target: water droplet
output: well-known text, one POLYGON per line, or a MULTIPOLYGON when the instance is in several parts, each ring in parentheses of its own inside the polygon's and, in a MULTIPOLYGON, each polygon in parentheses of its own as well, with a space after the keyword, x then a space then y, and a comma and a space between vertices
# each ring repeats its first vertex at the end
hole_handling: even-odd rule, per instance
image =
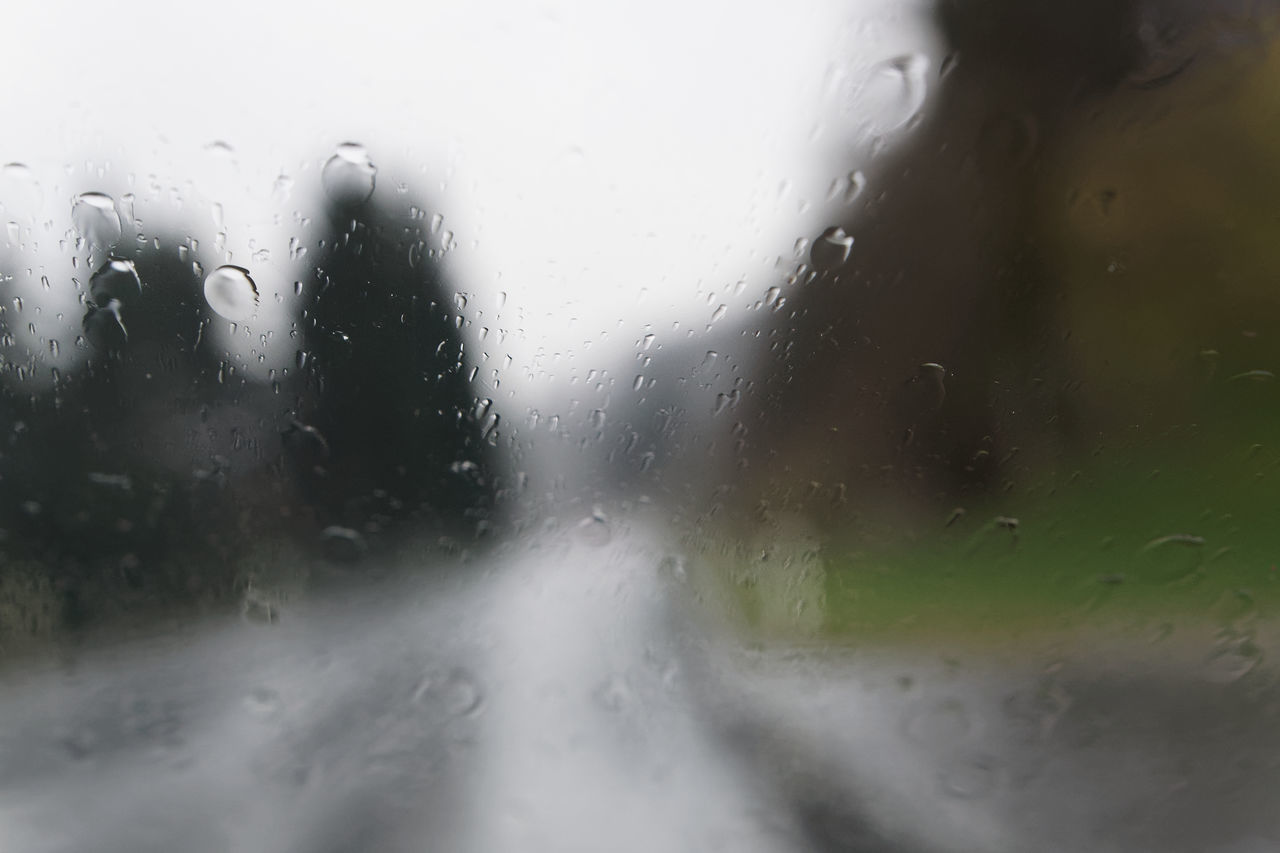
POLYGON ((995 788, 999 778, 999 767, 995 759, 986 756, 963 758, 950 765, 942 774, 941 783, 945 792, 958 798, 967 799, 979 798, 990 794, 995 788))
POLYGON ((247 270, 237 266, 225 265, 219 267, 209 274, 205 281, 204 292, 207 303, 219 315, 234 322, 240 322, 252 318, 258 305, 259 295, 256 285, 247 270))
POLYGON ((328 442, 318 429, 293 418, 290 424, 281 432, 282 442, 285 457, 296 470, 322 475, 330 454, 328 442))
POLYGON ((475 679, 470 673, 462 669, 455 669, 450 674, 442 686, 442 701, 446 712, 453 716, 470 716, 479 711, 483 703, 483 693, 475 679))
POLYGON ((825 271, 835 270, 845 265, 851 254, 854 238, 846 233, 842 227, 834 226, 825 230, 819 239, 813 242, 811 253, 811 259, 815 269, 825 271))
POLYGON ((283 173, 277 176, 273 184, 272 193, 273 200, 280 204, 287 201, 291 194, 295 179, 283 173))
POLYGON ((592 547, 601 547, 609 543, 612 537, 612 532, 609 519, 600 509, 595 509, 591 515, 581 520, 576 527, 576 537, 583 543, 592 547))
POLYGON ((1003 708, 1007 720, 1004 725, 1009 733, 1021 740, 1029 742, 1042 741, 1048 738, 1072 704, 1072 698, 1061 685, 1051 680, 1016 691, 1004 699, 1003 708))
POLYGON ((1200 47, 1195 37, 1189 35, 1185 28, 1156 26, 1152 20, 1143 20, 1136 28, 1139 60, 1128 76, 1127 82, 1138 89, 1155 89, 1167 85, 1177 78, 1195 62, 1200 47))
POLYGON ((662 559, 659 565, 659 571, 665 576, 682 583, 688 580, 688 562, 685 556, 677 554, 667 556, 662 559))
POLYGON ((1142 550, 1148 552, 1170 545, 1177 545, 1193 547, 1203 546, 1205 542, 1203 537, 1191 534, 1171 534, 1156 538, 1145 544, 1142 550))
POLYGON ((1226 381, 1238 382, 1236 381, 1247 381, 1259 383, 1267 383, 1275 380, 1275 374, 1271 371, 1260 369, 1255 369, 1235 374, 1226 381))
POLYGON ((946 399, 946 388, 945 381, 947 372, 944 366, 936 362, 927 362, 920 365, 913 380, 931 389, 930 394, 933 398, 932 403, 934 408, 941 408, 946 399))
POLYGON ((122 303, 141 295, 141 283, 133 261, 117 258, 111 258, 90 277, 90 297, 95 304, 104 305, 114 299, 122 303))
POLYGON ((324 164, 321 176, 323 186, 330 197, 338 201, 348 203, 358 203, 366 201, 374 192, 377 170, 363 146, 356 143, 345 143, 337 147, 336 153, 324 164))
POLYGON ((1207 657, 1204 673, 1207 680, 1216 684, 1227 684, 1235 682, 1249 673, 1260 663, 1263 657, 1263 650, 1250 638, 1232 638, 1222 643, 1207 657))
POLYGON ((492 412, 482 422, 480 434, 481 440, 485 441, 492 445, 497 446, 499 435, 498 428, 501 421, 501 417, 497 412, 492 412))
POLYGON ((438 703, 447 715, 458 717, 467 717, 476 715, 482 709, 484 701, 484 693, 477 679, 466 669, 458 667, 446 673, 427 673, 413 694, 412 701, 416 703, 438 703))
POLYGON ((131 491, 133 487, 132 482, 129 476, 124 474, 113 474, 101 472, 90 472, 87 476, 88 481, 93 484, 124 491, 131 491))
POLYGON ((855 170, 848 175, 848 187, 845 193, 844 200, 845 204, 852 204, 856 199, 860 197, 866 186, 867 181, 865 175, 859 170, 855 170))
POLYGON ((1006 516, 997 516, 992 520, 992 524, 995 528, 1007 530, 1016 535, 1020 525, 1020 521, 1018 518, 1006 516))
POLYGON ((83 318, 82 325, 86 339, 97 349, 105 351, 118 351, 127 343, 128 335, 120 312, 121 304, 119 300, 111 299, 101 307, 91 306, 83 318))
POLYGON ((96 192, 88 192, 77 195, 72 206, 72 224, 80 236, 89 246, 105 250, 118 243, 121 237, 121 222, 112 197, 96 192))
POLYGON ((874 68, 855 93, 855 108, 858 113, 866 115, 869 128, 875 133, 888 133, 902 128, 914 119, 924 105, 927 92, 926 76, 929 65, 928 58, 917 53, 897 57, 881 63, 874 68))
POLYGON ((223 140, 214 140, 204 146, 204 150, 215 157, 226 159, 231 159, 234 155, 234 149, 230 144, 223 140))
POLYGON ((33 220, 38 216, 43 203, 43 192, 31 169, 24 164, 13 162, 4 165, 0 170, 0 207, 13 217, 23 217, 33 220))
POLYGON ((1204 537, 1186 533, 1178 533, 1159 537, 1146 543, 1139 553, 1139 560, 1135 561, 1134 569, 1140 579, 1158 583, 1170 583, 1183 580, 1201 569, 1205 556, 1204 537))
POLYGON ((361 558, 367 551, 367 545, 362 535, 354 529, 334 525, 327 527, 322 531, 323 546, 326 557, 337 562, 353 562, 361 558))

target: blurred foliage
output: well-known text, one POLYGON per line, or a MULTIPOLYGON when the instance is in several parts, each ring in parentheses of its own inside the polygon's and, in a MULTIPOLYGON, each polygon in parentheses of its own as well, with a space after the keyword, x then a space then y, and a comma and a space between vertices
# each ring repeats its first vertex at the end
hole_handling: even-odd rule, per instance
POLYGON ((1273 518, 1280 503, 1280 452, 1275 443, 1280 414, 1280 208, 1280 56, 1273 22, 1257 22, 1246 32, 1214 33, 1218 50, 1189 57, 1173 76, 1154 85, 1129 85, 1081 105, 1058 139, 1048 140, 1036 165, 1034 217, 1024 227, 1042 265, 1042 285, 1052 307, 1043 335, 1056 341, 1065 360, 1062 416, 1074 437, 1056 453, 1018 456, 1016 446, 996 488, 952 495, 958 510, 929 517, 863 507, 834 530, 823 552, 827 633, 838 635, 923 640, 943 635, 1008 638, 1010 633, 1072 631, 1090 625, 1126 626, 1153 640, 1190 623, 1246 635, 1280 605, 1280 527, 1273 518))
MULTIPOLYGON (((40 391, 31 391, 11 362, 0 357, 0 480, 0 650, 37 638, 118 622, 138 625, 239 608, 246 617, 274 620, 280 602, 326 572, 377 573, 360 558, 410 549, 414 566, 430 566, 429 552, 452 553, 475 542, 492 524, 497 472, 494 450, 483 434, 452 314, 453 295, 434 256, 417 258, 427 227, 372 202, 329 200, 313 280, 300 287, 299 335, 275 344, 297 350, 296 368, 268 384, 241 379, 233 355, 212 342, 211 323, 222 324, 202 298, 202 271, 213 266, 196 258, 192 240, 177 231, 115 245, 110 258, 136 272, 135 292, 115 307, 128 333, 109 338, 85 328, 86 365, 40 391)), ((14 312, 0 316, 0 329, 12 350, 12 327, 22 320, 14 312)), ((99 293, 81 293, 87 319, 100 315, 99 293)))
POLYGON ((1275 506, 1280 505, 1280 448, 1251 440, 1275 431, 1266 421, 1259 420, 1175 430, 1138 448, 1101 448, 1081 469, 1047 475, 1041 485, 1021 495, 981 501, 936 520, 931 527, 866 520, 824 550, 828 631, 929 640, 938 633, 1005 636, 1011 631, 1061 632, 1093 625, 1139 628, 1158 638, 1168 620, 1209 621, 1222 630, 1240 630, 1275 613, 1280 601, 1280 527, 1274 523, 1275 506))
POLYGON ((1068 338, 1072 370, 1093 410, 1151 424, 1202 417, 1205 385, 1254 370, 1280 370, 1280 243, 1276 239, 1280 218, 1275 202, 1280 186, 1280 57, 1273 39, 1260 44, 1250 40, 1187 70, 1162 88, 1124 88, 1085 115, 1056 146, 1039 191, 1037 241, 1049 267, 1062 279, 1056 326, 1068 338))

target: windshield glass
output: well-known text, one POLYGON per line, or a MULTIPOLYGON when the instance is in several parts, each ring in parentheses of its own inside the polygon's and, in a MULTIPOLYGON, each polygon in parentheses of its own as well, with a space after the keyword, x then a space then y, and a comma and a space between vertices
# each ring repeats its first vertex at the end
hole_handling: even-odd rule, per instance
POLYGON ((1280 845, 1275 809, 1277 532, 1280 340, 1278 19, 1270 2, 930 0, 754 4, 228 4, 177 9, 148 0, 125 9, 56 2, 9 10, 0 42, 11 75, 0 102, 0 600, 0 836, 17 851, 378 851, 1265 851, 1280 845))

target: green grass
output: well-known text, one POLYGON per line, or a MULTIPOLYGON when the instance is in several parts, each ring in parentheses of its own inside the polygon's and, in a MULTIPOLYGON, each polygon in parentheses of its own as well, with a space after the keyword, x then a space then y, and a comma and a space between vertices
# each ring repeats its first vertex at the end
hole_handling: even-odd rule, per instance
POLYGON ((825 634, 832 638, 971 638, 1077 630, 1090 625, 1123 625, 1156 633, 1190 621, 1237 631, 1280 610, 1280 429, 1280 417, 1257 411, 1248 419, 1225 417, 1205 426, 1182 428, 1129 448, 1103 449, 1065 470, 1046 474, 1038 487, 966 505, 964 515, 948 524, 949 512, 930 522, 834 537, 825 550, 825 634))

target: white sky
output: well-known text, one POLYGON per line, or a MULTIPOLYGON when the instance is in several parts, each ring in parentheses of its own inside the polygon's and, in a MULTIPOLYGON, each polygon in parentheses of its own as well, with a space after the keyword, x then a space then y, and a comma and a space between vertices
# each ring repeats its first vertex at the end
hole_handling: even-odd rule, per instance
MULTIPOLYGON (((25 162, 41 184, 41 210, 24 219, 22 197, 0 212, 8 220, 25 221, 42 268, 56 282, 70 273, 68 250, 56 242, 69 231, 71 198, 79 192, 135 193, 138 219, 165 220, 214 248, 219 227, 228 235, 216 262, 247 266, 265 295, 253 334, 286 328, 288 299, 301 270, 289 260, 289 239, 308 239, 294 213, 314 214, 320 165, 343 140, 361 141, 379 169, 379 194, 390 200, 399 181, 442 213, 458 244, 450 259, 458 288, 468 293, 473 338, 482 325, 510 332, 478 342, 496 364, 507 354, 518 368, 503 389, 517 391, 543 355, 592 345, 592 359, 624 358, 647 327, 660 335, 676 319, 701 329, 722 301, 730 308, 722 322, 746 322, 741 312, 773 283, 773 259, 789 253, 796 238, 822 228, 806 205, 823 203, 833 177, 861 164, 841 162, 868 126, 892 131, 919 102, 919 92, 885 91, 884 61, 918 52, 935 71, 938 60, 917 21, 921 4, 874 0, 802 4, 680 3, 275 3, 238 0, 217 4, 59 2, 8 8, 0 41, 7 82, 0 92, 0 162, 25 162), (275 186, 279 174, 293 179, 287 194, 275 186), (733 299, 732 287, 745 276, 749 286, 733 299)), ((264 369, 293 361, 291 347, 269 347, 264 369)))

